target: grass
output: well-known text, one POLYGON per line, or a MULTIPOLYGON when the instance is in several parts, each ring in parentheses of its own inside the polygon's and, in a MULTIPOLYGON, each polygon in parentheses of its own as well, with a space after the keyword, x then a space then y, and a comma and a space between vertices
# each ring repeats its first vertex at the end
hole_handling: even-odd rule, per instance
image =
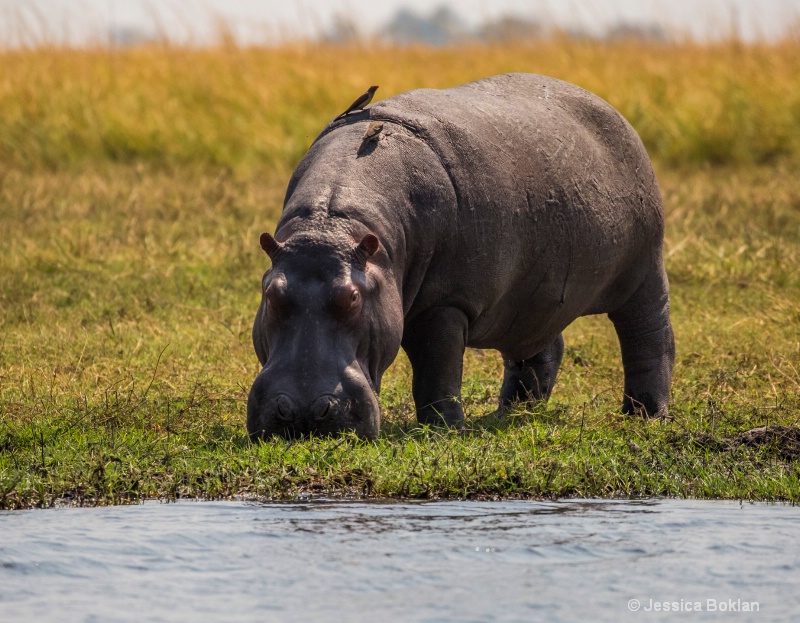
POLYGON ((773 45, 744 45, 735 41, 706 47, 694 43, 649 45, 631 42, 611 45, 566 40, 530 45, 389 49, 378 46, 330 47, 314 45, 266 49, 227 47, 204 50, 157 47, 128 50, 69 50, 42 48, 17 52, 0 52, 0 161, 14 166, 62 169, 84 164, 153 162, 159 165, 204 164, 253 172, 266 167, 284 171, 298 160, 319 130, 370 84, 381 84, 375 100, 419 87, 444 88, 497 73, 515 71, 540 73, 565 79, 599 94, 620 110, 636 127, 652 157, 674 165, 698 163, 741 164, 767 163, 800 152, 800 41, 792 40, 773 45))
POLYGON ((109 52, 43 49, 0 53, 0 475, 0 508, 132 502, 147 497, 292 497, 311 492, 414 497, 648 496, 661 495, 799 501, 800 495, 800 192, 800 44, 645 47, 563 41, 528 47, 387 50, 298 47, 270 50, 226 48, 202 51, 161 48, 109 52), (259 232, 274 228, 289 173, 320 128, 369 84, 379 82, 383 97, 417 86, 446 86, 506 70, 538 71, 576 82, 605 96, 634 123, 654 158, 666 205, 666 254, 677 346, 672 422, 649 422, 619 414, 622 371, 614 332, 605 317, 582 318, 566 331, 567 354, 551 403, 498 420, 482 417, 494 409, 502 367, 496 352, 468 351, 463 391, 469 432, 419 428, 414 421, 408 361, 401 355, 384 379, 382 435, 375 443, 348 436, 250 445, 244 427, 246 394, 258 368, 249 335, 266 259, 257 242, 259 232), (744 434, 765 425, 763 434, 744 434))

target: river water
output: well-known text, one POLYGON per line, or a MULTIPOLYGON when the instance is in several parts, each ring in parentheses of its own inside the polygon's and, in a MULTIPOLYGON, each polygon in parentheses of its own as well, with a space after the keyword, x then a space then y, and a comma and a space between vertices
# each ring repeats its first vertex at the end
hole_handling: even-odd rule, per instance
POLYGON ((291 503, 187 502, 165 504, 150 502, 133 507, 79 508, 0 512, 0 621, 70 622, 151 621, 370 621, 628 621, 665 620, 800 621, 800 507, 685 500, 595 501, 430 502, 426 503, 318 501, 291 503))

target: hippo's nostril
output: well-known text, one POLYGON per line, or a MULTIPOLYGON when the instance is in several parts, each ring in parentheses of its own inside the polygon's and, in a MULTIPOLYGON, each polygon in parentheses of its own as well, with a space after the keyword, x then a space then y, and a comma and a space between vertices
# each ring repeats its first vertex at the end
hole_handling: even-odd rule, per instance
POLYGON ((317 398, 311 405, 311 411, 316 421, 320 421, 326 419, 336 411, 337 405, 336 399, 332 396, 328 395, 317 398))
POLYGON ((294 419, 295 411, 295 406, 292 400, 287 395, 280 395, 276 400, 276 405, 275 412, 277 419, 286 422, 290 422, 294 419))

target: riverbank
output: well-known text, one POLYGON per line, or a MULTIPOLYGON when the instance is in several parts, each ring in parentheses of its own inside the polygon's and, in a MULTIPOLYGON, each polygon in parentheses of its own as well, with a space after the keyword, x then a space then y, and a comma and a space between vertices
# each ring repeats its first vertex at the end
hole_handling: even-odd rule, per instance
MULTIPOLYGON (((373 444, 349 436, 251 445, 244 427, 247 392, 258 368, 249 337, 267 259, 257 244, 260 232, 274 229, 290 169, 328 116, 350 101, 350 89, 325 79, 306 52, 288 51, 282 65, 266 52, 222 51, 208 62, 218 71, 177 73, 210 53, 144 50, 123 58, 118 74, 90 85, 110 58, 75 52, 60 59, 44 50, 1 55, 0 66, 29 67, 30 81, 9 77, 1 98, 10 112, 0 124, 0 230, 0 509, 56 504, 110 504, 157 498, 246 496, 279 499, 310 493, 422 498, 671 496, 796 501, 800 498, 800 300, 800 185, 795 144, 800 70, 788 76, 800 55, 789 56, 784 48, 703 48, 695 73, 670 82, 689 51, 676 47, 672 63, 645 47, 623 67, 616 64, 626 47, 565 47, 516 53, 512 50, 464 51, 477 65, 468 70, 453 51, 407 50, 403 59, 409 68, 422 59, 432 67, 428 82, 447 84, 512 68, 549 73, 590 86, 589 62, 599 76, 618 77, 619 92, 606 83, 603 94, 630 116, 653 152, 666 210, 665 260, 670 279, 677 352, 671 421, 646 421, 621 416, 622 369, 614 331, 605 316, 580 319, 565 332, 567 352, 551 403, 498 420, 484 417, 494 410, 503 372, 497 353, 468 351, 463 391, 468 431, 422 430, 414 422, 408 363, 402 354, 384 377, 382 436, 373 444), (746 95, 762 83, 751 63, 774 70, 775 83, 753 100, 766 111, 779 106, 787 113, 771 118, 749 113, 699 137, 728 136, 721 152, 662 142, 688 118, 685 105, 705 97, 710 123, 731 106, 724 89, 702 88, 703 73, 726 67, 733 54, 745 55, 741 72, 723 74, 746 95), (237 54, 246 60, 244 74, 272 61, 273 85, 293 86, 303 74, 305 89, 292 95, 293 108, 268 108, 248 117, 251 100, 220 85, 237 54), (64 63, 50 75, 63 97, 49 100, 36 77, 48 63, 64 63), (270 157, 236 151, 234 137, 252 130, 252 143, 270 157), (123 97, 127 82, 147 70, 154 75, 123 97), (113 127, 132 150, 113 149, 113 127), (192 129, 200 142, 188 146, 180 132, 192 129), (213 124, 222 118, 233 124, 230 136, 213 124), (108 114, 135 111, 114 126, 108 114), (782 149, 759 151, 767 139, 782 149), (162 110, 171 109, 172 126, 162 119, 162 110), (663 102, 653 95, 663 79, 663 102), (569 58, 586 61, 572 71, 569 58), (632 111, 650 101, 638 118, 632 111)), ((350 67, 363 85, 380 68, 378 52, 350 67)), ((254 94, 277 98, 265 82, 254 94)), ((416 73, 400 76, 412 86, 416 73)))
POLYGON ((124 166, 72 175, 8 173, 3 184, 4 219, 11 232, 3 262, 2 405, 0 409, 0 507, 15 508, 52 504, 59 500, 82 504, 122 503, 147 498, 251 496, 288 499, 305 492, 397 497, 449 497, 676 496, 797 501, 800 496, 798 362, 798 279, 800 182, 779 167, 659 171, 667 209, 667 266, 672 284, 672 310, 678 348, 671 421, 646 421, 619 414, 622 373, 614 331, 605 317, 582 318, 567 330, 564 364, 550 404, 498 420, 484 417, 494 409, 502 375, 500 357, 494 352, 468 351, 463 392, 469 431, 422 430, 414 423, 408 362, 402 354, 384 378, 382 435, 376 443, 362 442, 350 436, 250 445, 244 427, 247 390, 258 369, 249 334, 266 260, 257 244, 259 230, 272 225, 257 216, 265 202, 278 206, 278 180, 216 177, 186 169, 171 175, 124 166), (764 426, 774 427, 759 435, 744 432, 764 426), (8 210, 19 196, 26 209, 8 210))

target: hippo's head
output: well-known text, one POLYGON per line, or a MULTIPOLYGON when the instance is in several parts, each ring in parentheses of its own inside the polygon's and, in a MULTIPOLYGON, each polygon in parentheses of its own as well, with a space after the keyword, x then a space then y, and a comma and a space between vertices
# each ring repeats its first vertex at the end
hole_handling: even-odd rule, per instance
POLYGON ((265 232, 261 237, 261 245, 273 261, 262 282, 262 300, 253 327, 253 341, 262 369, 253 383, 248 400, 247 428, 252 438, 264 438, 276 434, 290 437, 310 433, 324 434, 351 429, 364 438, 375 438, 379 432, 380 409, 377 397, 382 375, 399 350, 403 323, 402 308, 385 249, 377 237, 365 228, 341 227, 310 228, 292 233, 281 243, 265 232))

